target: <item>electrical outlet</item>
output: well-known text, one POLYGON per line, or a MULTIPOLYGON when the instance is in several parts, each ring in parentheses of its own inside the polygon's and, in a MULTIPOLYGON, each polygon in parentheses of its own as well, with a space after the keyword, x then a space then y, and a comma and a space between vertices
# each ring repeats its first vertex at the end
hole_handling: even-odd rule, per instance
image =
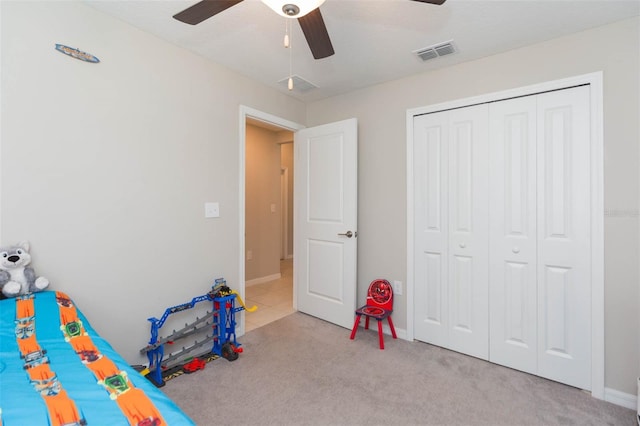
POLYGON ((403 290, 402 283, 401 281, 394 280, 396 281, 393 281, 393 290, 394 294, 398 295, 402 295, 403 294, 403 290))

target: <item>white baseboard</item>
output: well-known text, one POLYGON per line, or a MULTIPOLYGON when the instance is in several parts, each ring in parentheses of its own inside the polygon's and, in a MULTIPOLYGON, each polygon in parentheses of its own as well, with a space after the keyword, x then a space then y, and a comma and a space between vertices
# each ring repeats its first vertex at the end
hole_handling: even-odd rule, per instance
POLYGON ((609 388, 605 388, 604 396, 604 400, 620 406, 634 410, 638 410, 638 401, 637 396, 619 391, 614 389, 609 388))
MULTIPOLYGON (((406 329, 400 329, 394 326, 396 333, 397 339, 407 340, 407 334, 406 329)), ((383 322, 383 334, 391 336, 392 334, 389 325, 385 319, 383 322)), ((375 319, 371 319, 369 325, 369 330, 374 330, 377 334, 377 325, 375 319)), ((360 327, 364 328, 366 317, 363 316, 360 323, 360 327)))
POLYGON ((271 275, 257 278, 251 280, 245 281, 245 287, 259 284, 279 279, 281 278, 281 273, 271 275))
MULTIPOLYGON (((396 327, 394 326, 396 333, 398 339, 407 340, 407 334, 406 329, 400 329, 396 327)), ((390 335, 391 335, 391 333, 390 329, 386 323, 383 327, 383 333, 390 335)))

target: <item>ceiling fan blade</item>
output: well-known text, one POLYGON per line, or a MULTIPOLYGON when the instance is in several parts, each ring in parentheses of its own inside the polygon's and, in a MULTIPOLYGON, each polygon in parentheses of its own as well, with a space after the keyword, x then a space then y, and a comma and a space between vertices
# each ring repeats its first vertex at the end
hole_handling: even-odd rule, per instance
POLYGON ((301 27, 311 51, 315 59, 320 59, 328 57, 335 53, 319 8, 317 8, 303 17, 298 18, 301 27))
POLYGON ((416 1, 426 3, 437 5, 441 5, 447 0, 413 0, 411 1, 416 1))
POLYGON ((173 16, 175 19, 188 24, 195 25, 239 3, 244 0, 203 0, 180 12, 173 16))

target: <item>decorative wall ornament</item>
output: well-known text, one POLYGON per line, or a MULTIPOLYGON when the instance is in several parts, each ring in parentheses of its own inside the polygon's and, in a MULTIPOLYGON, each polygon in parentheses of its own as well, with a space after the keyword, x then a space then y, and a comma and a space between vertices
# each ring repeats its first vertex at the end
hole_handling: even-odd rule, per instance
POLYGON ((60 44, 56 44, 55 49, 65 54, 77 59, 88 62, 94 63, 98 63, 101 61, 97 57, 89 53, 81 51, 79 49, 60 44))

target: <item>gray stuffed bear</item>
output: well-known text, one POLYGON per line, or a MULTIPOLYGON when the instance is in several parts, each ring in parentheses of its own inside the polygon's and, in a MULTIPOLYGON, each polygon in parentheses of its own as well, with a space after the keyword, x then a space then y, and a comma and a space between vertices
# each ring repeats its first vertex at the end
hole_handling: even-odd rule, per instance
POLYGON ((44 290, 49 286, 49 280, 43 277, 37 277, 33 268, 28 266, 31 261, 31 256, 29 253, 29 244, 25 242, 13 246, 0 248, 0 284, 2 295, 8 298, 44 290))

